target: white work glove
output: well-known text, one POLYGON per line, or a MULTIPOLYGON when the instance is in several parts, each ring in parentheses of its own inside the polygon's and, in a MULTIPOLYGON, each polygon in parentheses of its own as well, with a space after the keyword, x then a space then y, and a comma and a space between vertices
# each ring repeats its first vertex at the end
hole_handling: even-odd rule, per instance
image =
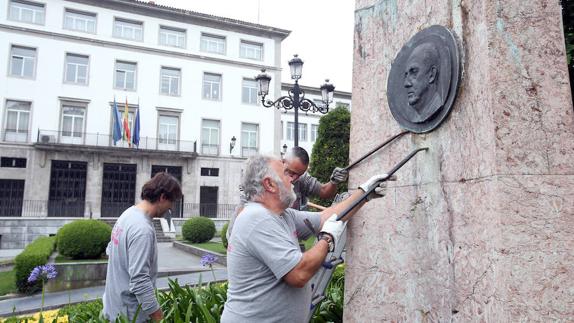
POLYGON ((394 176, 389 178, 388 174, 382 174, 378 175, 375 175, 365 182, 358 187, 365 192, 367 192, 374 187, 372 186, 377 186, 371 194, 367 197, 367 201, 370 201, 371 199, 378 198, 382 197, 386 195, 387 182, 386 179, 391 180, 397 180, 394 176))
POLYGON ((331 236, 333 242, 330 246, 330 252, 334 251, 335 246, 337 242, 340 238, 345 228, 346 222, 341 221, 337 221, 338 214, 333 214, 330 218, 325 221, 321 229, 320 235, 325 233, 331 236))
POLYGON ((330 178, 330 182, 336 185, 347 181, 349 173, 348 170, 338 167, 336 167, 333 171, 330 178))

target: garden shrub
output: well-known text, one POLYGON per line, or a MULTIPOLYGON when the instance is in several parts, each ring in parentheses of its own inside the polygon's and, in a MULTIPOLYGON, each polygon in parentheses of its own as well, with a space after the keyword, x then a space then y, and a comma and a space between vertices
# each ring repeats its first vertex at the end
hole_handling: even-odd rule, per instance
POLYGON ((36 266, 45 265, 54 250, 55 242, 55 237, 39 237, 27 246, 15 259, 16 285, 19 292, 30 294, 40 290, 42 285, 38 282, 28 283, 28 278, 31 272, 36 266))
POLYGON ((190 219, 185 222, 182 228, 182 234, 185 239, 193 243, 201 243, 209 241, 214 237, 216 231, 214 222, 210 219, 205 217, 195 217, 190 219))
POLYGON ((224 246, 226 250, 228 246, 227 234, 228 226, 229 226, 229 222, 227 222, 223 227, 221 233, 221 237, 223 246, 224 246))
POLYGON ((74 259, 98 259, 104 252, 110 240, 111 234, 111 229, 109 225, 101 221, 95 220, 78 220, 62 226, 57 234, 57 248, 59 253, 64 256, 70 257, 74 259))

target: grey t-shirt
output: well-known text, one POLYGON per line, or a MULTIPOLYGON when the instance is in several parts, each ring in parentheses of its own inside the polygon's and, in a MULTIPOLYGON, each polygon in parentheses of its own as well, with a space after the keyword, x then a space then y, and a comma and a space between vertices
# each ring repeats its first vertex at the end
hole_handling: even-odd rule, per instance
POLYGON ((303 221, 307 217, 317 231, 321 223, 319 213, 306 212, 289 209, 285 210, 282 215, 275 214, 265 208, 259 203, 249 202, 237 218, 229 241, 227 254, 228 278, 229 283, 226 302, 221 321, 223 323, 250 322, 304 322, 310 309, 311 295, 311 287, 295 288, 284 282, 282 278, 298 264, 302 257, 297 238, 306 239, 312 234, 303 221))
POLYGON ((151 218, 133 205, 121 214, 113 228, 110 242, 106 251, 109 257, 107 271, 105 290, 103 297, 103 312, 105 317, 113 322, 118 315, 124 315, 131 321, 139 305, 142 306, 136 322, 145 322, 149 319, 149 315, 159 309, 159 304, 155 296, 155 284, 158 270, 157 253, 157 244, 155 232, 151 218))
POLYGON ((291 207, 297 210, 306 210, 309 196, 319 196, 320 191, 321 187, 321 183, 314 177, 305 172, 303 175, 298 178, 298 180, 293 183, 294 187, 294 191, 297 196, 297 198, 291 207))

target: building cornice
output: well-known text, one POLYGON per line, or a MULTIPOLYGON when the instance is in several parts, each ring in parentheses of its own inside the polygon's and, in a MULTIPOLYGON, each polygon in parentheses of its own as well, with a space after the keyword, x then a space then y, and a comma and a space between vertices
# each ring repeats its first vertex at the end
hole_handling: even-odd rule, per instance
POLYGON ((117 42, 97 39, 46 31, 37 29, 21 27, 12 25, 0 24, 0 30, 5 30, 13 32, 17 32, 34 35, 47 38, 69 41, 74 41, 101 47, 138 51, 144 53, 150 53, 159 55, 185 59, 211 62, 229 65, 249 67, 249 68, 260 69, 264 68, 268 70, 280 71, 278 67, 232 60, 188 53, 185 53, 151 47, 141 46, 117 42))
POLYGON ((196 12, 188 10, 156 4, 152 1, 147 2, 135 0, 67 0, 67 1, 80 3, 105 8, 160 18, 171 21, 186 23, 219 29, 238 32, 258 36, 265 36, 282 40, 286 38, 291 32, 291 31, 274 27, 228 18, 196 12))

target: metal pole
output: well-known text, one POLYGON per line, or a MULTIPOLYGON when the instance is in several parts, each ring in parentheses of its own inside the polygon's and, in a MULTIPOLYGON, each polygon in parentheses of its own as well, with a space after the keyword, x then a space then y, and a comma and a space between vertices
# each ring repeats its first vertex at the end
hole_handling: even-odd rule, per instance
POLYGON ((295 116, 294 123, 294 128, 295 126, 294 133, 294 137, 295 135, 294 142, 294 146, 298 148, 298 135, 299 131, 298 126, 298 110, 300 106, 300 99, 299 97, 300 93, 300 89, 298 83, 296 79, 293 89, 294 98, 293 99, 293 104, 295 116))
MULTIPOLYGON (((413 151, 406 157, 402 160, 386 174, 387 176, 380 182, 386 181, 397 171, 407 162, 415 155, 419 152, 424 150, 428 150, 428 146, 423 148, 420 148, 413 151)), ((343 218, 351 211, 357 206, 361 203, 376 189, 377 185, 375 185, 366 192, 365 192, 359 199, 355 201, 346 209, 338 216, 337 220, 341 220, 343 218)))
POLYGON ((348 170, 352 168, 365 159, 377 151, 385 146, 389 143, 402 136, 405 134, 409 133, 409 131, 404 131, 400 133, 396 135, 395 135, 384 142, 367 153, 351 164, 344 168, 344 170, 348 170))

